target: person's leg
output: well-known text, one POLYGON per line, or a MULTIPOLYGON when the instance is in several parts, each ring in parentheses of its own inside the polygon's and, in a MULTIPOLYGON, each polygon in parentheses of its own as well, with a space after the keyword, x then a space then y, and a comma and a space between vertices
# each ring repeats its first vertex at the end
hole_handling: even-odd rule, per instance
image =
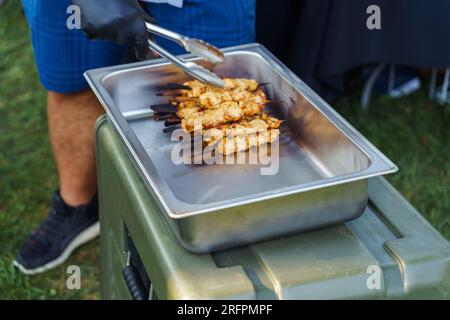
POLYGON ((49 215, 29 237, 23 244, 15 258, 14 263, 23 273, 32 274, 45 271, 58 265, 66 260, 77 247, 97 237, 99 233, 95 156, 94 127, 95 121, 104 111, 92 91, 85 90, 77 93, 69 93, 63 94, 50 91, 48 95, 47 108, 50 139, 58 171, 60 183, 60 191, 53 194, 53 203, 49 215))
POLYGON ((48 111, 48 123, 50 139, 58 170, 60 186, 60 194, 65 203, 71 206, 78 206, 89 203, 97 191, 95 163, 94 127, 96 119, 103 113, 103 109, 94 94, 89 89, 78 93, 68 94, 61 94, 54 92, 49 92, 47 105, 48 111))
POLYGON ((90 69, 121 63, 124 55, 125 48, 109 42, 88 40, 81 30, 69 29, 66 24, 69 17, 67 9, 71 4, 71 0, 51 1, 29 0, 22 0, 24 9, 30 28, 31 36, 38 73, 42 84, 48 91, 48 123, 51 142, 57 165, 60 182, 60 194, 67 205, 76 206, 88 203, 96 192, 95 156, 94 151, 94 128, 95 120, 102 112, 102 108, 83 77, 83 72, 90 69))
POLYGON ((60 190, 53 193, 52 202, 48 217, 34 230, 18 251, 14 263, 23 273, 32 274, 47 270, 64 262, 77 247, 95 238, 99 233, 94 140, 94 124, 102 109, 82 75, 85 70, 121 63, 125 48, 103 41, 89 41, 80 30, 71 30, 67 28, 66 21, 68 17, 67 8, 71 4, 70 0, 49 1, 33 0, 23 0, 23 4, 31 32, 31 36, 38 73, 42 84, 48 90, 48 121, 50 137, 60 180, 60 190))

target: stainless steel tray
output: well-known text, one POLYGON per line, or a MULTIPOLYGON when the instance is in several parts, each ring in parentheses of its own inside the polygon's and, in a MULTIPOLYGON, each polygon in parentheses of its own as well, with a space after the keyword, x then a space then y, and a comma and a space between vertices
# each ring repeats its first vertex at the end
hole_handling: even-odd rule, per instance
POLYGON ((224 49, 225 62, 214 67, 213 71, 222 76, 251 78, 270 83, 265 89, 271 100, 282 100, 286 102, 272 107, 272 112, 285 119, 288 133, 280 137, 279 170, 276 175, 260 175, 260 165, 175 165, 169 156, 175 143, 170 141, 170 135, 162 134, 163 124, 150 118, 129 120, 123 116, 133 111, 140 111, 154 104, 166 102, 166 97, 159 97, 154 94, 162 91, 166 83, 172 82, 181 83, 189 78, 171 65, 161 60, 116 66, 88 71, 85 76, 103 105, 111 121, 124 141, 139 172, 152 193, 156 202, 186 248, 196 252, 206 252, 323 226, 355 218, 363 212, 367 199, 367 178, 375 176, 395 172, 398 168, 304 83, 262 46, 257 43, 224 49))

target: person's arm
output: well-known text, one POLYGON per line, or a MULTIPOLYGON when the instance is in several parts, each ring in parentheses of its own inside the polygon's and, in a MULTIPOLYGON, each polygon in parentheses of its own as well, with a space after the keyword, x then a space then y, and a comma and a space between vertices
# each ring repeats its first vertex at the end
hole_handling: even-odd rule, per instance
POLYGON ((147 42, 148 38, 148 34, 146 29, 144 16, 145 12, 140 6, 137 0, 72 0, 73 4, 79 6, 81 13, 81 28, 90 39, 98 39, 112 41, 120 45, 130 44, 134 46, 136 53, 137 59, 145 59, 149 50, 147 42))

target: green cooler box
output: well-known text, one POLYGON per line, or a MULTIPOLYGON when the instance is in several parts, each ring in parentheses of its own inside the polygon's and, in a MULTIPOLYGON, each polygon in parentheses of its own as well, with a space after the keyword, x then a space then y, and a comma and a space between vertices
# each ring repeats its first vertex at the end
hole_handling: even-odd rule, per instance
POLYGON ((355 220, 323 229, 209 254, 194 254, 184 249, 159 212, 157 205, 142 181, 127 153, 122 141, 104 116, 97 122, 97 159, 100 196, 102 283, 103 299, 147 298, 152 299, 400 299, 411 298, 448 299, 450 287, 450 247, 448 242, 383 178, 369 179, 369 204, 363 215, 355 220))

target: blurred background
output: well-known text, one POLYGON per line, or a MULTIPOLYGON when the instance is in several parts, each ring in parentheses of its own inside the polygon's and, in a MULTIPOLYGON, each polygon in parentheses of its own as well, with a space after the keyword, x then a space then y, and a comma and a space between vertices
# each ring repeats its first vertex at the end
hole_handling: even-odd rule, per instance
MULTIPOLYGON (((339 1, 325 0, 285 1, 259 0, 257 16, 257 40, 266 46, 293 71, 324 98, 346 119, 401 168, 399 172, 386 177, 425 217, 437 230, 450 240, 449 214, 450 210, 450 95, 448 89, 450 66, 450 0, 420 1, 393 0, 387 1, 339 1), (373 2, 383 8, 381 14, 381 29, 367 30, 365 9, 373 2)), ((93 299, 100 298, 99 240, 76 251, 66 264, 46 273, 30 277, 21 274, 14 269, 11 262, 18 247, 31 230, 47 215, 48 195, 57 187, 57 179, 47 133, 45 94, 38 81, 26 22, 19 1, 0 0, 0 254, 0 299, 49 299, 64 298, 93 299), (83 290, 67 291, 65 266, 76 263, 83 269, 83 290)))

